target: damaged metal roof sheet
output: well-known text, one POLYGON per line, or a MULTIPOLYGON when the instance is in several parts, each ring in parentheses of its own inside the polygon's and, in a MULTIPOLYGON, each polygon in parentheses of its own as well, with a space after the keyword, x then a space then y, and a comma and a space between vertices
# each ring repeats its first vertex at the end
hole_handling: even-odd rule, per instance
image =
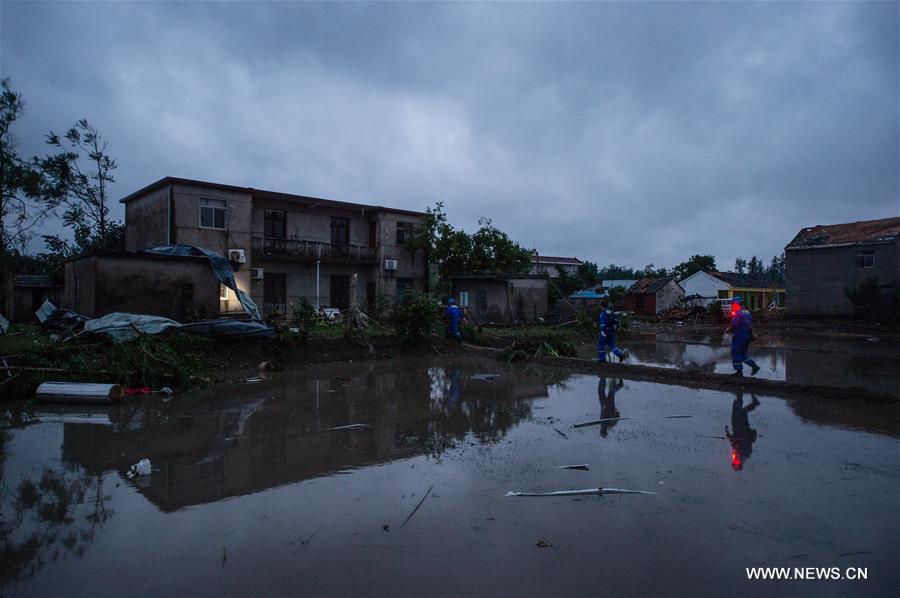
POLYGON ((861 244, 870 244, 894 242, 900 234, 900 217, 831 225, 819 225, 802 229, 786 247, 786 250, 861 244))

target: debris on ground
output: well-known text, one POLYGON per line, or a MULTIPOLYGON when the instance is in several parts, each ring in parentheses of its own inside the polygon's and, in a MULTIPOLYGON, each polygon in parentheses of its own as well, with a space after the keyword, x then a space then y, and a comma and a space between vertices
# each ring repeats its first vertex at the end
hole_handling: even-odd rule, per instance
POLYGON ((597 425, 609 422, 636 419, 671 419, 690 418, 690 415, 670 415, 668 416, 662 416, 640 417, 636 418, 628 417, 617 417, 605 418, 578 423, 573 426, 574 428, 578 428, 597 425))
POLYGON ((134 477, 150 475, 152 470, 150 460, 145 458, 146 459, 141 459, 137 464, 132 465, 127 474, 129 478, 134 478, 134 477))
POLYGON ((361 423, 354 424, 350 424, 346 425, 327 428, 323 429, 323 431, 351 430, 358 429, 365 429, 371 427, 367 424, 361 423))
POLYGON ((401 525, 400 528, 404 527, 409 520, 410 520, 430 494, 433 488, 433 485, 429 487, 429 488, 413 510, 407 517, 401 525))
POLYGON ((553 429, 561 436, 567 439, 568 439, 568 436, 557 428, 554 427, 553 429))
POLYGON ((657 494, 656 492, 611 488, 593 488, 591 489, 555 491, 553 492, 516 492, 510 491, 506 493, 505 497, 560 497, 590 495, 619 494, 642 494, 653 495, 657 494))
POLYGON ((589 464, 579 464, 577 465, 565 465, 556 467, 559 469, 564 469, 583 470, 587 471, 591 469, 589 464))
POLYGON ((119 401, 123 394, 121 386, 117 384, 58 382, 44 382, 37 387, 35 400, 47 402, 74 403, 109 404, 119 401))

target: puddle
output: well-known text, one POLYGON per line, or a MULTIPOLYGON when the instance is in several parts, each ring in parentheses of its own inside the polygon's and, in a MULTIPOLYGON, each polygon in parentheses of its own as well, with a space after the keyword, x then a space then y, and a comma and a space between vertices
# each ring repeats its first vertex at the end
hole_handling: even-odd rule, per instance
POLYGON ((11 406, 0 431, 3 534, 3 595, 115 594, 316 595, 656 595, 745 592, 761 586, 747 581, 743 568, 762 564, 795 567, 869 567, 867 582, 781 582, 764 588, 819 595, 862 591, 896 596, 900 484, 897 475, 898 425, 894 406, 756 397, 514 367, 492 361, 418 359, 320 366, 277 374, 259 384, 212 388, 166 402, 142 397, 112 409, 21 411, 11 406), (656 495, 506 497, 507 491, 541 493, 599 487, 649 491, 656 495), (153 474, 129 480, 124 472, 141 458, 151 459, 153 474), (610 417, 621 419, 580 429, 576 423, 610 417), (22 428, 8 425, 36 418, 22 428))
MULTIPOLYGON (((755 341, 751 346, 751 355, 761 368, 758 377, 795 383, 848 387, 859 387, 900 396, 900 383, 896 372, 900 372, 900 344, 887 342, 872 343, 864 339, 833 338, 806 336, 787 336, 755 341)), ((703 371, 710 373, 729 374, 734 371, 731 364, 730 338, 721 336, 684 333, 657 333, 654 337, 650 335, 622 335, 618 345, 629 348, 633 364, 703 371)), ((584 345, 579 352, 581 357, 596 358, 594 348, 584 345)))

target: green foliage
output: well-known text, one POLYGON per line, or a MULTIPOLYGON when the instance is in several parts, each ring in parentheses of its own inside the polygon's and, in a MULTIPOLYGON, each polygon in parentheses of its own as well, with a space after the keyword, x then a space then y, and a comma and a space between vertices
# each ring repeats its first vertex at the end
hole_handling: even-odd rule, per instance
POLYGON ((556 335, 549 335, 543 338, 520 339, 516 340, 499 354, 499 359, 510 363, 529 360, 534 357, 577 357, 577 351, 572 344, 556 335))
POLYGON ((484 334, 481 328, 473 324, 465 323, 460 325, 460 331, 463 338, 466 342, 477 345, 482 345, 484 342, 484 334))
POLYGON ((305 297, 301 297, 300 301, 292 305, 291 308, 294 319, 301 328, 308 331, 313 325, 315 321, 318 317, 314 307, 309 303, 305 297))
POLYGON ((859 315, 865 317, 871 317, 880 304, 880 286, 877 278, 870 278, 861 282, 854 287, 844 287, 844 293, 850 301, 859 315))
POLYGON ((426 336, 433 331, 439 315, 439 306, 437 302, 426 294, 413 290, 408 290, 404 295, 401 301, 395 304, 393 311, 393 322, 397 336, 404 342, 413 342, 426 336))
POLYGON ((698 255, 694 254, 687 260, 676 265, 672 270, 672 274, 678 280, 682 280, 694 274, 699 271, 706 272, 716 271, 715 257, 711 255, 698 255))
POLYGON ((759 275, 765 274, 775 282, 784 284, 785 278, 785 255, 783 252, 773 256, 768 266, 765 266, 761 260, 754 255, 749 261, 741 257, 736 258, 734 267, 734 271, 741 274, 745 273, 759 275))

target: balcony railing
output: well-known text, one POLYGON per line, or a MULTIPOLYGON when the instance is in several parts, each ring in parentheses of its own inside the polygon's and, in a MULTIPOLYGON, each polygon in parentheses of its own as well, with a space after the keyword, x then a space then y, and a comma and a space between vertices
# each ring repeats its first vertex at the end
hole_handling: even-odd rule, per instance
POLYGON ((302 261, 314 261, 352 263, 375 263, 377 259, 375 247, 366 246, 344 245, 302 240, 263 237, 252 237, 252 253, 254 258, 287 259, 302 261))

